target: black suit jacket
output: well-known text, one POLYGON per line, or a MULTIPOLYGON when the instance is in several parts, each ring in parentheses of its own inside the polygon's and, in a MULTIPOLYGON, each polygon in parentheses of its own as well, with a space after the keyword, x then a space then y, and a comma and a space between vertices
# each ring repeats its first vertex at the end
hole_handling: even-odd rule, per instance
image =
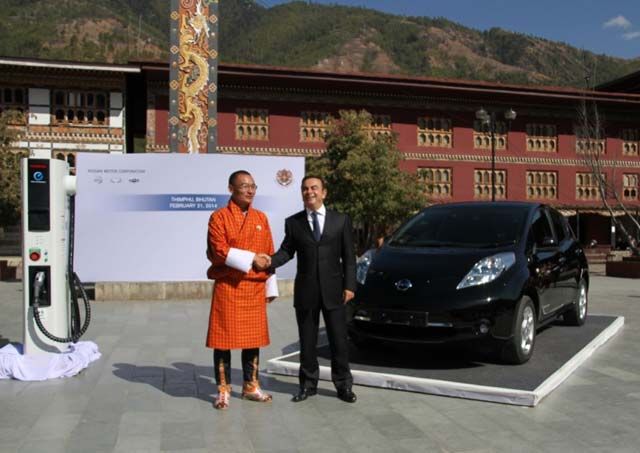
POLYGON ((347 215, 327 209, 323 231, 319 242, 315 240, 304 209, 285 220, 285 237, 279 249, 272 257, 272 267, 276 268, 288 262, 297 252, 297 271, 294 287, 294 307, 299 308, 311 308, 317 304, 321 295, 323 305, 328 309, 341 307, 343 300, 343 290, 356 291, 356 274, 355 253, 351 221, 347 215))

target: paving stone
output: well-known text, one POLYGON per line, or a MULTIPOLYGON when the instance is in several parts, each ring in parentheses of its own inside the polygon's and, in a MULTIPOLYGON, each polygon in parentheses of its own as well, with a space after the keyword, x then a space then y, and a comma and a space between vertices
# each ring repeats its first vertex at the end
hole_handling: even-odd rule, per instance
POLYGON ((36 439, 32 440, 27 440, 17 449, 18 453, 65 453, 67 450, 66 440, 58 438, 59 439, 50 439, 45 442, 41 440, 36 439))
POLYGON ((205 444, 204 437, 200 425, 196 423, 172 422, 162 422, 161 443, 161 450, 179 450, 199 448, 204 448, 205 444))
MULTIPOLYGON (((261 375, 262 386, 274 395, 274 401, 266 406, 239 399, 241 378, 239 350, 232 353, 234 391, 229 411, 215 411, 211 405, 216 388, 213 382, 212 351, 204 347, 210 300, 161 302, 157 301, 101 302, 92 304, 92 323, 85 338, 97 342, 104 356, 77 377, 39 383, 0 381, 0 452, 110 452, 207 451, 233 453, 282 452, 428 452, 447 453, 560 452, 564 453, 637 452, 640 438, 635 421, 640 419, 640 356, 637 352, 640 336, 640 288, 638 281, 593 277, 589 309, 594 313, 625 315, 625 328, 592 356, 563 384, 534 409, 360 386, 355 387, 359 402, 350 406, 337 399, 331 382, 320 382, 319 394, 298 405, 289 401, 298 388, 296 377, 261 375)), ((262 369, 268 359, 298 349, 294 311, 289 297, 269 306, 271 345, 261 351, 262 369)), ((21 341, 20 284, 0 281, 0 337, 9 341, 21 341)))

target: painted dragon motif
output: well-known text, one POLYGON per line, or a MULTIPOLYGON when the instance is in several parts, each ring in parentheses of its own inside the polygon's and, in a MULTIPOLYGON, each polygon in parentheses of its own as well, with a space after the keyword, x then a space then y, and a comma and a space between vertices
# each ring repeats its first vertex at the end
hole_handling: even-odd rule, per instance
MULTIPOLYGON (((207 94, 207 88, 209 77, 209 68, 207 60, 207 42, 210 33, 207 18, 203 13, 202 0, 196 0, 196 10, 189 15, 185 14, 181 19, 180 30, 180 62, 179 66, 180 78, 180 107, 179 111, 180 119, 187 127, 187 148, 189 153, 198 153, 202 147, 199 136, 205 135, 202 141, 206 142, 206 132, 200 133, 204 125, 206 130, 207 94)), ((192 3, 193 0, 183 0, 183 3, 192 3)))

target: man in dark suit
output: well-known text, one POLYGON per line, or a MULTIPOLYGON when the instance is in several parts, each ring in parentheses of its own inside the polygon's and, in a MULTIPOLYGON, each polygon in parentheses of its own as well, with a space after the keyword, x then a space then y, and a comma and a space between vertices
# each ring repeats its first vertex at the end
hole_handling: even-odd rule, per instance
POLYGON ((285 220, 285 237, 279 249, 271 258, 272 269, 287 263, 297 252, 297 271, 294 287, 294 303, 301 347, 299 377, 300 389, 292 401, 300 402, 317 393, 319 370, 317 355, 317 343, 319 320, 319 313, 322 312, 328 335, 331 354, 331 375, 339 399, 352 403, 357 399, 352 390, 353 380, 349 366, 345 304, 353 298, 356 286, 355 254, 351 222, 348 216, 325 208, 324 201, 328 193, 322 178, 307 175, 302 181, 302 196, 305 209, 285 220))

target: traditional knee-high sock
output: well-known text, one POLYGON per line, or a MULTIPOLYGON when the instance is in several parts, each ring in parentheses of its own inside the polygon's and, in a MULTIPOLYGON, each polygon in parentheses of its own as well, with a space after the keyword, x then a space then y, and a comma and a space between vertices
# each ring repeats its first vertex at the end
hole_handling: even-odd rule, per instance
POLYGON ((216 383, 218 386, 225 385, 230 385, 231 381, 230 370, 231 372, 231 354, 229 350, 222 350, 214 349, 213 357, 214 365, 214 371, 216 383))
POLYGON ((258 382, 259 356, 259 348, 254 348, 250 349, 242 349, 242 356, 243 378, 245 382, 258 382))

